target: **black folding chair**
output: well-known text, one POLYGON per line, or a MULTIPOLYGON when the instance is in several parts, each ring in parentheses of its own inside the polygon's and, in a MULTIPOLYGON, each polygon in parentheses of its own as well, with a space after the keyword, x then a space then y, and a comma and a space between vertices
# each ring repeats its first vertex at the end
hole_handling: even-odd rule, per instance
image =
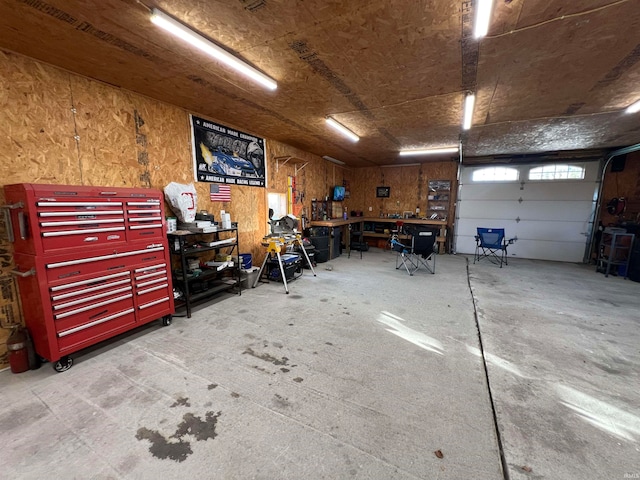
POLYGON ((476 247, 474 257, 474 263, 484 258, 486 258, 494 264, 499 264, 501 269, 503 264, 508 265, 507 246, 513 244, 518 238, 506 239, 505 234, 505 229, 501 228, 482 228, 478 227, 476 237, 475 235, 476 247))
POLYGON ((403 266, 409 275, 412 276, 423 265, 430 273, 435 274, 436 248, 436 241, 439 229, 431 227, 419 225, 408 227, 405 224, 405 229, 411 233, 410 245, 406 245, 398 241, 396 235, 391 241, 392 249, 397 252, 396 261, 396 270, 403 266))
POLYGON ((352 250, 358 250, 360 253, 360 257, 362 260, 362 252, 368 250, 368 245, 364 241, 364 233, 361 227, 357 230, 353 230, 352 225, 353 224, 349 224, 348 227, 350 234, 350 242, 348 254, 349 259, 352 250))

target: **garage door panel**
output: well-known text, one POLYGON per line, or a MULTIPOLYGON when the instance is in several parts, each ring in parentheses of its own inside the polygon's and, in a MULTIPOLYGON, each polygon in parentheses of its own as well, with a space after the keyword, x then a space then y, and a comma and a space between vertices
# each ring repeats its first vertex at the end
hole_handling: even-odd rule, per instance
POLYGON ((480 218, 491 219, 502 219, 515 220, 514 212, 518 205, 518 202, 514 201, 509 202, 501 201, 468 201, 470 202, 461 201, 458 208, 459 214, 459 218, 470 219, 476 219, 480 218))
POLYGON ((586 240, 584 233, 587 229, 588 225, 584 223, 574 222, 553 222, 545 221, 543 222, 522 222, 518 225, 517 234, 519 241, 524 240, 543 241, 547 240, 575 242, 584 244, 586 240))
POLYGON ((584 253, 585 243, 584 236, 582 241, 578 242, 547 241, 533 240, 522 240, 519 238, 517 242, 508 248, 509 257, 517 257, 533 259, 541 259, 554 261, 577 262, 582 262, 584 253))
POLYGON ((590 217, 593 206, 592 202, 566 201, 560 203, 548 201, 532 201, 528 202, 524 201, 520 206, 517 211, 519 218, 524 221, 540 221, 544 220, 555 221, 587 221, 590 217))
MULTIPOLYGON (((519 236, 517 241, 507 247, 508 258, 528 258, 570 262, 582 262, 583 254, 585 245, 584 241, 578 242, 548 241, 531 240, 521 239, 519 236)), ((476 243, 473 237, 461 237, 458 238, 458 246, 457 253, 461 254, 474 255, 476 243)))
MULTIPOLYGON (((480 218, 460 224, 457 231, 458 235, 474 238, 477 233, 477 227, 486 228, 504 228, 506 237, 509 238, 516 236, 520 226, 514 221, 509 221, 486 218, 480 218)), ((473 242, 475 246, 475 240, 473 242)))
POLYGON ((475 251, 476 244, 474 236, 463 236, 461 235, 457 237, 456 244, 456 252, 462 254, 473 254, 475 251))
POLYGON ((475 201, 469 202, 461 201, 458 208, 459 218, 470 219, 478 218, 514 220, 519 217, 522 221, 527 220, 573 221, 580 220, 588 220, 591 216, 593 205, 592 201, 564 201, 560 204, 549 201, 525 201, 521 202, 491 201, 475 201))
MULTIPOLYGON (((574 222, 521 222, 517 224, 514 222, 510 225, 503 222, 499 225, 491 223, 491 220, 485 219, 477 221, 477 226, 482 226, 488 228, 505 228, 505 235, 507 239, 517 237, 517 242, 525 241, 551 241, 572 242, 584 244, 586 240, 584 233, 587 231, 588 225, 584 223, 574 222), (549 234, 550 230, 552 233, 551 237, 549 234)), ((467 237, 471 239, 474 249, 475 243, 476 227, 467 222, 465 222, 458 231, 459 237, 467 237)))
POLYGON ((522 191, 519 183, 484 183, 480 184, 464 184, 461 189, 460 200, 466 201, 469 200, 492 200, 501 201, 510 200, 514 201, 522 196, 522 191))
POLYGON ((538 200, 536 199, 555 201, 559 200, 570 201, 577 198, 584 199, 592 199, 596 189, 596 184, 591 182, 575 182, 549 182, 529 183, 525 184, 523 190, 520 191, 518 198, 522 197, 525 200, 538 200))
MULTIPOLYGON (((564 162, 560 161, 558 163, 578 164, 585 168, 585 174, 583 180, 570 180, 573 182, 598 182, 600 161, 580 161, 574 162, 568 161, 564 162)), ((507 168, 514 168, 519 170, 518 182, 523 181, 530 183, 544 182, 549 183, 563 182, 565 180, 547 181, 546 180, 534 181, 528 180, 529 176, 529 170, 541 165, 538 164, 530 164, 526 165, 508 165, 507 168)), ((475 170, 486 168, 488 166, 464 167, 461 173, 460 178, 461 183, 466 184, 477 184, 481 182, 472 182, 472 177, 475 170)), ((506 182, 490 181, 480 183, 484 184, 502 184, 506 182)))

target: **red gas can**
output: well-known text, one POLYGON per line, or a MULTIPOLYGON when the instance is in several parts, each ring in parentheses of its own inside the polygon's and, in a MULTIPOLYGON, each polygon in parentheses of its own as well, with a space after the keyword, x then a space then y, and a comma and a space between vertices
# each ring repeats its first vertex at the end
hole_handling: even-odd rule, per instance
POLYGON ((21 373, 29 370, 29 358, 27 344, 27 335, 23 328, 19 327, 14 329, 7 340, 7 349, 8 351, 10 368, 13 373, 21 373))

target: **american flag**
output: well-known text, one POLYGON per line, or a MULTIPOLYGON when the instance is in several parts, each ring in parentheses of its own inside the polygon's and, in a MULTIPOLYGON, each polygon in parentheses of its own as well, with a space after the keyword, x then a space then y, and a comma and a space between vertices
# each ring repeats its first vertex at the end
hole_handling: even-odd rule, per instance
POLYGON ((231 190, 229 185, 210 184, 210 200, 212 201, 231 202, 231 190))

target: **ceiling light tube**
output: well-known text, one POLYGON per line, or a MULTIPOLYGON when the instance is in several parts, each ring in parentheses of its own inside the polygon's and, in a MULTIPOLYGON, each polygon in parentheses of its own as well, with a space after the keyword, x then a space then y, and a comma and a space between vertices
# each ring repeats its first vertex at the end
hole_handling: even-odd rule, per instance
POLYGON ((244 62, 218 46, 211 41, 202 36, 158 9, 152 9, 151 21, 156 25, 204 52, 219 61, 241 73, 270 90, 274 90, 278 87, 276 81, 244 62))
POLYGON ((322 158, 330 162, 340 165, 345 165, 345 162, 338 160, 332 157, 324 155, 322 158))
POLYGON ((476 5, 477 10, 476 15, 474 32, 474 36, 477 40, 487 35, 491 18, 492 8, 493 4, 493 0, 477 0, 476 5))
POLYGON ((359 138, 356 134, 332 118, 327 116, 326 123, 348 138, 354 142, 358 142, 359 138))
POLYGON ((384 168, 403 167, 417 166, 422 165, 419 163, 407 163, 403 164, 394 164, 384 165, 380 165, 380 168, 384 168))
POLYGON ((404 150, 400 151, 400 156, 428 155, 436 154, 457 153, 459 149, 458 145, 453 147, 428 148, 426 149, 404 150))
POLYGON ((640 99, 629 106, 625 111, 625 113, 630 113, 628 114, 635 113, 636 113, 640 111, 640 99))
POLYGON ((475 94, 468 94, 465 98, 463 120, 463 130, 469 130, 472 125, 473 114, 475 101, 475 94))

